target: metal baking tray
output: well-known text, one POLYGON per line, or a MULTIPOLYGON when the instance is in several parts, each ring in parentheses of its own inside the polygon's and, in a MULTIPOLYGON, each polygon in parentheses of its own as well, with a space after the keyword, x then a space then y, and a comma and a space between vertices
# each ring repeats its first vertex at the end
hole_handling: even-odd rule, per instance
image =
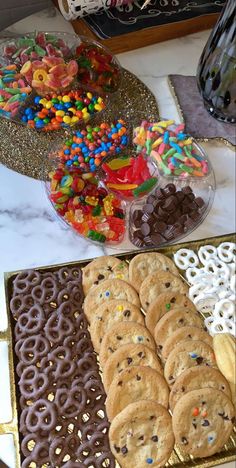
MULTIPOLYGON (((8 319, 8 327, 6 331, 0 333, 0 341, 5 341, 8 345, 9 368, 11 393, 12 415, 12 420, 6 423, 0 424, 0 435, 9 433, 13 435, 15 448, 15 457, 16 463, 15 468, 21 468, 20 453, 20 449, 18 425, 17 403, 19 395, 15 383, 15 370, 14 355, 12 343, 12 332, 15 322, 11 315, 9 306, 12 293, 12 285, 15 277, 20 271, 13 271, 4 274, 5 284, 6 300, 8 319)), ((175 448, 166 466, 176 468, 184 467, 189 468, 206 468, 215 466, 236 460, 236 426, 227 444, 222 449, 222 450, 213 456, 206 458, 196 458, 183 454, 179 449, 175 448)), ((149 252, 160 252, 172 258, 174 253, 181 248, 188 248, 197 251, 203 245, 211 244, 217 246, 222 242, 228 241, 235 242, 235 234, 229 234, 227 235, 207 238, 195 241, 186 242, 158 249, 148 249, 149 252)), ((35 268, 38 272, 53 272, 62 267, 71 266, 85 267, 92 259, 86 260, 35 268)), ((128 263, 138 252, 137 250, 124 253, 116 256, 123 259, 128 263)), ((119 467, 117 462, 117 468, 119 467)))

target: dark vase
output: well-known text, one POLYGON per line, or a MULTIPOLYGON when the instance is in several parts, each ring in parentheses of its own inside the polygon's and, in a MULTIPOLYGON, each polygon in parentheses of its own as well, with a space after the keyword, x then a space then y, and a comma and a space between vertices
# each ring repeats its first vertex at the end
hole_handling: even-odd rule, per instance
POLYGON ((212 116, 222 121, 232 123, 236 123, 236 0, 227 0, 220 17, 211 33, 200 59, 197 72, 197 83, 206 108, 212 116))

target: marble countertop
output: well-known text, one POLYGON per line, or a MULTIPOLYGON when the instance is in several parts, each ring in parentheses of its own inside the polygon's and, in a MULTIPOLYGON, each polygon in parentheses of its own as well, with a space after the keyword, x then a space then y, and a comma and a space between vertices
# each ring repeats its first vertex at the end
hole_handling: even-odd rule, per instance
MULTIPOLYGON (((12 171, 0 164, 0 242, 1 248, 0 271, 0 330, 4 330, 7 325, 5 306, 3 272, 38 266, 79 260, 119 252, 108 248, 98 247, 80 238, 57 220, 47 200, 42 182, 37 181, 12 171)), ((167 84, 167 75, 173 73, 186 74, 195 74, 199 57, 209 35, 209 30, 181 38, 118 55, 121 65, 134 73, 150 88, 157 98, 162 116, 178 119, 178 114, 167 84)), ((235 155, 233 150, 221 143, 208 142, 203 145, 209 157, 215 173, 217 188, 213 205, 209 214, 201 226, 185 239, 190 240, 235 232, 235 155)), ((71 26, 53 7, 17 23, 7 30, 6 34, 22 33, 36 29, 41 30, 74 32, 71 26)), ((0 436, 0 458, 11 468, 15 468, 15 463, 11 435, 0 436)), ((9 418, 9 389, 5 384, 0 390, 0 423, 9 418)), ((0 367, 6 383, 8 379, 6 351, 0 342, 0 367)), ((223 466, 233 468, 234 463, 223 466)))

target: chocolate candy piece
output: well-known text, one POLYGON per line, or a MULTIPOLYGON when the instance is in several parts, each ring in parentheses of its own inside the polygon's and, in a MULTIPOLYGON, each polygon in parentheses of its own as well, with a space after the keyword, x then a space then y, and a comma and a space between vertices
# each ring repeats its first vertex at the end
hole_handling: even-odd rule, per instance
MULTIPOLYGON (((176 190, 176 185, 171 183, 162 188, 155 189, 155 192, 148 196, 146 203, 143 207, 142 210, 138 210, 140 217, 140 211, 142 212, 141 222, 138 230, 131 231, 131 241, 138 247, 155 245, 156 246, 175 239, 194 226, 201 216, 200 208, 204 206, 204 202, 200 196, 196 198, 190 186, 185 186, 180 190, 176 190)), ((131 217, 131 221, 136 228, 135 220, 131 217)))
POLYGON ((141 231, 144 236, 146 236, 150 233, 151 229, 148 223, 143 223, 141 226, 141 231))
POLYGON ((154 207, 152 203, 146 203, 148 204, 144 205, 143 210, 144 213, 149 213, 149 214, 153 213, 154 209, 154 207))
POLYGON ((203 199, 201 197, 197 197, 196 199, 195 197, 195 202, 199 208, 202 208, 203 207, 205 203, 203 199))
POLYGON ((168 183, 164 189, 165 196, 166 195, 174 194, 176 191, 176 186, 174 184, 170 183, 169 185, 168 183))
POLYGON ((143 214, 141 210, 135 210, 133 213, 133 221, 136 228, 139 228, 141 225, 142 216, 143 214))
POLYGON ((182 188, 182 192, 185 194, 189 194, 192 193, 192 190, 190 186, 186 186, 182 188))
POLYGON ((163 243, 164 241, 165 243, 165 238, 163 237, 158 233, 152 233, 150 237, 152 241, 153 245, 159 245, 163 243))
POLYGON ((165 193, 164 189, 160 188, 161 189, 157 189, 155 190, 155 194, 157 198, 157 199, 162 200, 165 198, 165 193))
POLYGON ((161 221, 157 221, 154 226, 154 230, 158 232, 159 233, 161 233, 165 231, 167 227, 167 224, 165 222, 161 221))

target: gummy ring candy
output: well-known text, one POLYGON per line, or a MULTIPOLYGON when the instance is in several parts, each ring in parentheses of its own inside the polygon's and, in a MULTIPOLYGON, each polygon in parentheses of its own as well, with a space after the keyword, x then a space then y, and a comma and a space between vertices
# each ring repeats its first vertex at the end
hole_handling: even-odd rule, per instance
POLYGON ((33 74, 33 79, 38 81, 45 82, 47 79, 48 75, 46 71, 43 69, 42 68, 35 70, 35 72, 33 74))

